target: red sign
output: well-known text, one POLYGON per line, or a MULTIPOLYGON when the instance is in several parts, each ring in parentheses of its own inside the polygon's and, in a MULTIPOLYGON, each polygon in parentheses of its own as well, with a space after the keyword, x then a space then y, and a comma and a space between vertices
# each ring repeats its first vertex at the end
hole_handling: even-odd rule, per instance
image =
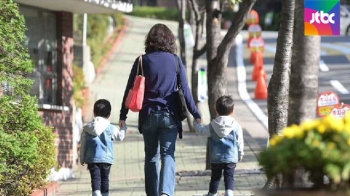
POLYGON ((338 95, 336 93, 329 91, 326 92, 324 92, 319 95, 317 105, 318 116, 323 117, 330 114, 331 113, 333 108, 341 103, 338 95))
POLYGON ((350 105, 346 104, 341 104, 337 106, 336 106, 331 110, 331 114, 335 116, 340 118, 344 118, 346 114, 350 109, 350 105))
POLYGON ((260 37, 256 38, 252 38, 249 43, 249 47, 251 52, 264 52, 265 44, 264 40, 260 37))
POLYGON ((258 24, 252 24, 250 25, 249 25, 248 29, 249 37, 260 37, 262 32, 262 29, 260 25, 258 24))

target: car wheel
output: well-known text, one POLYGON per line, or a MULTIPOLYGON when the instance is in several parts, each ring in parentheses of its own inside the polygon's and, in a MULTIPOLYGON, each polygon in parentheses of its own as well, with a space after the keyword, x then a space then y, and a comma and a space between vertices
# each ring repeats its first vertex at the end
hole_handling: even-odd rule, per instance
POLYGON ((346 31, 345 34, 346 36, 350 36, 350 26, 348 26, 346 31))

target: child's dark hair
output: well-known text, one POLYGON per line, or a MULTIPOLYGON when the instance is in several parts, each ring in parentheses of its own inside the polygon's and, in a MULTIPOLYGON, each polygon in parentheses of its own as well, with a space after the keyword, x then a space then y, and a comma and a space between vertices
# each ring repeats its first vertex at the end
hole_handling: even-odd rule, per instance
POLYGON ((100 99, 96 101, 94 105, 94 109, 93 111, 95 115, 96 116, 105 117, 103 118, 108 118, 111 112, 111 105, 109 101, 105 99, 100 99))
POLYGON ((234 102, 231 96, 226 95, 218 98, 216 102, 216 109, 217 113, 221 116, 226 116, 232 113, 234 109, 234 102))

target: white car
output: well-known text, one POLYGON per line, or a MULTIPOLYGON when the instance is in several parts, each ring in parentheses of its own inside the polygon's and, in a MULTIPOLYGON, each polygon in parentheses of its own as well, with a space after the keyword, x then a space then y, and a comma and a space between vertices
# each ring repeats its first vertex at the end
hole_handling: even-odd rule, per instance
POLYGON ((350 36, 350 5, 341 5, 340 8, 340 35, 343 35, 350 36))

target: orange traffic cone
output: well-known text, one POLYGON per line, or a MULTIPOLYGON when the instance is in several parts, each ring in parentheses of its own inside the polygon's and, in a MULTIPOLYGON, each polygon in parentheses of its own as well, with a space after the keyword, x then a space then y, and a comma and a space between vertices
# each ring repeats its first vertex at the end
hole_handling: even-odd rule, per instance
POLYGON ((263 69, 260 69, 260 73, 258 79, 257 78, 257 83, 255 91, 255 99, 267 99, 267 89, 266 80, 264 76, 264 72, 266 74, 263 69))
POLYGON ((252 64, 255 64, 255 61, 261 58, 263 58, 263 55, 261 51, 253 51, 255 52, 251 52, 250 61, 252 64))
POLYGON ((251 52, 250 59, 250 63, 254 64, 257 57, 256 57, 258 53, 259 52, 251 52))
POLYGON ((256 59, 254 63, 254 66, 252 74, 252 80, 255 81, 258 79, 260 73, 260 69, 262 69, 264 73, 264 75, 263 75, 266 80, 266 71, 264 70, 263 61, 263 57, 261 52, 260 52, 256 55, 256 59))

